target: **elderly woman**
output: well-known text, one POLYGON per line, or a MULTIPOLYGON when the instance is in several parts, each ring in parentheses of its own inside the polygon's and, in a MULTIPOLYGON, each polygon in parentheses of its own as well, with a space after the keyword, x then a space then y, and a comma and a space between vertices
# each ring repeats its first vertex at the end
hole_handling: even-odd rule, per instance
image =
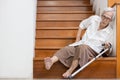
POLYGON ((84 65, 92 58, 93 58, 100 53, 100 52, 104 47, 103 48, 102 44, 105 44, 106 47, 110 46, 111 40, 113 35, 113 31, 110 25, 109 24, 112 20, 114 16, 114 9, 112 8, 106 8, 103 12, 101 16, 102 17, 100 17, 96 15, 90 17, 84 20, 80 23, 79 28, 76 39, 76 42, 59 50, 55 53, 53 57, 48 57, 44 59, 45 67, 48 71, 54 63, 58 61, 59 61, 67 67, 70 68, 62 75, 64 78, 68 78, 68 76, 70 76, 74 69, 78 66, 80 66, 80 67, 84 65), (81 31, 84 29, 86 29, 86 31, 83 36, 81 40, 80 39, 81 31))

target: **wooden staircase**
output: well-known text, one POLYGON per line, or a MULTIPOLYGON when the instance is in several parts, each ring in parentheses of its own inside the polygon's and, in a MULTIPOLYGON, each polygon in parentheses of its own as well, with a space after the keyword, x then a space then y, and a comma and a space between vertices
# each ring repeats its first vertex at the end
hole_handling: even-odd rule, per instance
MULTIPOLYGON (((64 66, 59 62, 58 62, 54 65, 50 71, 45 70, 43 62, 43 59, 48 56, 52 56, 56 51, 63 47, 68 45, 69 44, 74 42, 75 40, 79 24, 82 20, 94 14, 93 10, 92 12, 92 7, 90 4, 90 0, 38 0, 37 3, 37 9, 36 32, 35 50, 35 54, 33 67, 33 77, 36 78, 62 78, 62 76, 61 75, 68 69, 64 66)), ((75 78, 115 78, 115 72, 116 66, 115 64, 116 58, 101 58, 92 64, 76 76, 75 78), (104 68, 106 69, 103 69, 104 68)))

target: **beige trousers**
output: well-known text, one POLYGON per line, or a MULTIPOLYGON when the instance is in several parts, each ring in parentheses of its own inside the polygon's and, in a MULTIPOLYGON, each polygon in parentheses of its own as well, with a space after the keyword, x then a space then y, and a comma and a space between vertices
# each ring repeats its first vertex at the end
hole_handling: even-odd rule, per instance
POLYGON ((71 46, 67 46, 57 51, 54 55, 55 56, 57 56, 60 62, 66 66, 66 67, 70 67, 73 60, 77 59, 78 61, 79 59, 79 65, 82 66, 86 64, 90 59, 94 58, 97 54, 96 52, 87 45, 81 44, 83 45, 75 46, 77 47, 71 46))

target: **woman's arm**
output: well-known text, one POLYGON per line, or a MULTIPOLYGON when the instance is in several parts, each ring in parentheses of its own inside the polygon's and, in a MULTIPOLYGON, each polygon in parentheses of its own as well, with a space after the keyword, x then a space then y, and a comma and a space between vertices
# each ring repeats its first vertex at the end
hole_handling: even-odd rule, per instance
POLYGON ((76 41, 74 42, 78 42, 80 39, 81 33, 83 29, 82 29, 79 27, 76 38, 76 41))

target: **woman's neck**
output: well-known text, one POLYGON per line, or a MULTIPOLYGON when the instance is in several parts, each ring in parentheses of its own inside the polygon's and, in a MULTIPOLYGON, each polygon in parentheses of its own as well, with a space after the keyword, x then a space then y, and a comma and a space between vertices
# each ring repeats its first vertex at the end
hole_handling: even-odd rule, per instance
POLYGON ((108 25, 105 26, 101 25, 100 25, 98 29, 99 30, 106 28, 108 25))

